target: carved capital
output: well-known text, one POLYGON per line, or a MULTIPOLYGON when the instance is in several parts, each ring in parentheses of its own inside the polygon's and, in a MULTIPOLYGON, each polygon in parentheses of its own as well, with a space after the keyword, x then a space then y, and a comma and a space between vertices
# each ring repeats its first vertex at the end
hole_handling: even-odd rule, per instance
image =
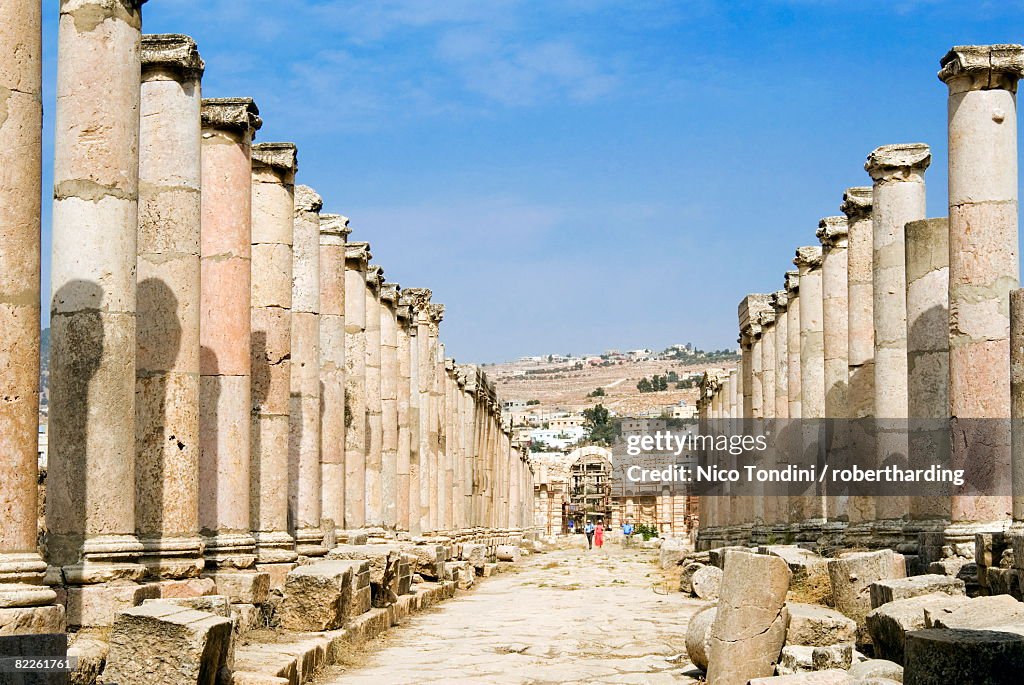
POLYGON ((1018 81, 1024 74, 1024 47, 1016 44, 998 44, 992 45, 954 46, 940 61, 940 70, 937 77, 948 85, 951 94, 970 91, 999 89, 1016 92, 1018 81))
POLYGON ((784 286, 790 300, 791 299, 799 295, 799 271, 791 270, 784 273, 784 286))
POLYGON ((820 268, 822 264, 822 250, 820 246, 803 246, 797 248, 793 262, 798 268, 805 268, 811 270, 820 268))
POLYGON ((293 174, 298 170, 297 149, 293 143, 285 142, 268 142, 253 145, 252 150, 253 164, 267 166, 280 172, 293 174))
POLYGON ((321 210, 323 203, 321 196, 313 189, 306 185, 296 185, 294 193, 294 207, 296 216, 302 213, 316 213, 321 210))
POLYGON ((398 302, 400 287, 398 283, 384 282, 380 287, 380 298, 382 302, 396 303, 398 302))
POLYGON ((873 191, 872 187, 862 187, 850 187, 845 191, 840 209, 847 217, 849 221, 865 218, 871 215, 873 207, 873 191))
POLYGON ((193 79, 201 78, 205 68, 204 62, 201 58, 195 41, 187 35, 175 34, 148 34, 141 37, 141 64, 143 77, 152 70, 162 69, 175 71, 186 78, 193 79))
POLYGON ((202 128, 240 131, 253 134, 261 128, 262 124, 258 108, 252 98, 203 98, 201 109, 202 128))
POLYGON ((881 146, 870 153, 865 164, 865 169, 875 182, 907 181, 922 177, 931 162, 931 155, 929 145, 921 143, 899 144, 881 146))
POLYGON ((771 296, 771 303, 777 318, 788 310, 788 293, 785 289, 774 292, 771 296))
POLYGON ((328 243, 343 244, 348 236, 351 232, 349 225, 349 218, 338 214, 320 214, 320 227, 321 243, 328 243))
POLYGON ((370 250, 370 246, 368 242, 350 242, 346 244, 346 252, 345 254, 346 262, 355 262, 354 267, 359 270, 365 270, 369 261, 372 257, 370 250))
POLYGON ((820 220, 816 235, 821 243, 823 251, 827 252, 833 249, 847 247, 848 231, 848 222, 846 216, 830 216, 820 220))

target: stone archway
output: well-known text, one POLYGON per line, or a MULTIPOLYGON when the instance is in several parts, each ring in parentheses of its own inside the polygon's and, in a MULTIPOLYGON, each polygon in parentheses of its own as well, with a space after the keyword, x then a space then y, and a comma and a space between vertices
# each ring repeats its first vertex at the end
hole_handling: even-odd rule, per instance
POLYGON ((579 529, 588 519, 595 520, 602 519, 607 526, 611 522, 612 506, 611 488, 613 473, 613 453, 605 448, 591 445, 577 449, 567 455, 566 461, 570 464, 568 493, 569 497, 569 509, 567 513, 579 529))

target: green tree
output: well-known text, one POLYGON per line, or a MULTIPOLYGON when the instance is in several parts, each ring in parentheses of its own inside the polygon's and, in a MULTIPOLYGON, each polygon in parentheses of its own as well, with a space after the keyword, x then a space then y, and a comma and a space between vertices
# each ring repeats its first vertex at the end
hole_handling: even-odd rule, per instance
POLYGON ((591 408, 583 411, 586 426, 590 432, 590 440, 594 443, 609 446, 613 444, 620 431, 619 423, 612 419, 608 410, 600 403, 591 408))
POLYGON ((638 382, 636 386, 640 393, 647 393, 652 391, 652 382, 645 377, 638 382))

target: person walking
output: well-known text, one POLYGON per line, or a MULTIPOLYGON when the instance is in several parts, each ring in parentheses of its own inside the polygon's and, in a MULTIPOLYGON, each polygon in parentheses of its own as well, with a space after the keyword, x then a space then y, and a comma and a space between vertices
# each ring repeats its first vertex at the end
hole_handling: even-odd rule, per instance
POLYGON ((628 547, 631 546, 632 539, 632 535, 634 531, 634 526, 631 521, 627 521, 623 526, 624 546, 628 547))
POLYGON ((595 527, 592 521, 588 521, 584 528, 584 532, 586 536, 588 544, 588 549, 592 549, 593 547, 595 532, 595 527))
POLYGON ((603 545, 604 530, 603 525, 603 521, 599 520, 595 529, 594 538, 594 544, 600 549, 603 545))

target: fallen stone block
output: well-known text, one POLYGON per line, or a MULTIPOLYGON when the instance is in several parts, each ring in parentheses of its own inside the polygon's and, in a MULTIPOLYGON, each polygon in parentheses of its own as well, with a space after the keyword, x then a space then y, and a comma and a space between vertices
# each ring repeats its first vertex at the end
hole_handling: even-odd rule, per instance
POLYGON ((242 636, 262 626, 262 617, 259 608, 252 604, 239 603, 230 605, 231 615, 234 621, 235 629, 236 634, 242 636))
POLYGON ((236 671, 263 675, 269 677, 281 678, 290 685, 294 685, 299 682, 299 664, 295 656, 286 654, 265 651, 259 645, 237 649, 235 657, 235 665, 236 671))
POLYGON ((704 566, 696 571, 691 580, 692 594, 701 599, 709 601, 713 601, 719 599, 723 575, 723 571, 716 566, 704 566))
POLYGON ((16 607, 0 608, 0 637, 19 635, 31 635, 64 633, 66 629, 65 609, 62 604, 40 607, 16 607))
POLYGON ((203 578, 192 578, 181 580, 171 580, 161 581, 156 584, 160 587, 160 598, 163 599, 200 597, 217 593, 215 581, 207 576, 203 578))
POLYGON ((849 676, 859 679, 888 679, 897 682, 902 682, 904 669, 902 665, 889 660, 879 659, 871 659, 854 664, 848 669, 849 676))
POLYGON ((852 643, 820 646, 787 645, 782 650, 776 670, 777 675, 786 675, 798 673, 822 671, 833 669, 847 670, 852 664, 853 647, 852 643))
POLYGON ((475 582, 475 570, 469 562, 465 561, 453 561, 446 564, 458 569, 457 587, 464 590, 471 588, 475 582))
POLYGON ((666 540, 659 550, 659 566, 663 569, 671 568, 681 563, 687 554, 687 549, 682 540, 666 540))
POLYGON ((484 577, 489 577, 494 574, 498 572, 499 566, 495 563, 485 563, 482 569, 478 569, 478 574, 484 577))
POLYGON ((227 617, 231 617, 231 605, 230 601, 227 597, 219 595, 207 595, 196 597, 186 597, 151 599, 144 600, 142 606, 156 602, 167 603, 221 616, 227 617))
POLYGON ((298 567, 289 573, 285 582, 284 595, 279 611, 282 628, 295 631, 324 631, 341 627, 345 620, 351 599, 353 567, 350 563, 342 561, 322 561, 298 567))
POLYGON ((956 629, 979 629, 993 626, 1018 625, 1024 626, 1024 604, 1006 594, 969 599, 954 605, 927 607, 925 613, 925 624, 921 627, 956 629))
POLYGON ((711 631, 716 615, 716 606, 709 606, 699 611, 692 616, 688 624, 685 643, 687 654, 693 665, 703 671, 707 671, 711 639, 711 631))
POLYGON ((749 685, 853 685, 853 680, 844 670, 829 670, 810 673, 801 673, 781 676, 753 678, 749 680, 749 685))
POLYGON ((827 564, 828 560, 814 552, 795 545, 768 545, 759 547, 757 551, 760 554, 766 554, 780 557, 788 564, 791 571, 797 579, 807 575, 811 569, 827 564))
POLYGON ((104 683, 150 683, 164 685, 214 685, 219 678, 227 678, 233 664, 231 651, 232 619, 169 603, 156 602, 118 612, 110 633, 108 658, 103 674, 104 683))
POLYGON ((392 567, 397 563, 401 569, 401 556, 404 549, 393 545, 338 545, 328 553, 329 560, 356 560, 369 562, 369 580, 372 588, 372 596, 382 598, 393 594, 398 595, 399 577, 392 567), (385 574, 388 574, 389 585, 384 588, 385 574))
POLYGON ((787 602, 790 619, 786 640, 787 645, 824 646, 839 643, 851 643, 855 641, 857 625, 854 621, 835 610, 818 605, 787 602))
POLYGON ((1020 570, 1013 568, 983 567, 979 566, 979 572, 984 569, 986 577, 986 585, 989 595, 1011 595, 1016 599, 1020 599, 1020 570))
POLYGON ((261 673, 234 671, 232 675, 231 685, 290 685, 289 680, 285 678, 261 673))
POLYGON ((728 552, 735 551, 746 553, 755 553, 751 548, 743 546, 727 546, 713 549, 707 551, 709 564, 724 570, 725 556, 728 552))
POLYGON ((785 600, 792 574, 786 563, 779 557, 756 555, 743 551, 726 552, 718 610, 713 624, 709 659, 708 682, 718 685, 745 685, 749 679, 772 676, 784 643, 789 618, 785 600))
POLYGON ((486 561, 486 545, 475 543, 463 545, 461 550, 462 560, 467 561, 475 568, 478 569, 482 567, 486 561))
POLYGON ((853 685, 902 685, 902 680, 899 681, 888 678, 875 677, 853 680, 853 685))
POLYGON ((964 581, 969 591, 973 588, 977 588, 978 584, 977 578, 978 572, 978 565, 973 561, 961 558, 951 558, 932 562, 928 566, 926 571, 930 574, 936 574, 945 575, 958 578, 964 581))
POLYGON ((943 593, 956 596, 966 596, 965 582, 957 578, 936 574, 923 575, 877 581, 870 586, 871 608, 873 609, 889 602, 919 596, 936 593, 943 593))
POLYGON ((414 555, 416 560, 411 570, 430 580, 441 580, 443 576, 444 563, 447 558, 447 549, 443 544, 423 544, 403 545, 402 551, 414 555))
POLYGON ((1005 551, 1012 548, 1012 540, 1001 531, 975 534, 974 560, 979 566, 992 567, 999 567, 1005 551))
POLYGON ((508 545, 499 545, 496 550, 496 558, 498 561, 513 562, 518 562, 520 557, 520 551, 518 546, 508 545))
POLYGON ((298 563, 290 562, 270 562, 268 563, 258 563, 254 566, 258 572, 264 572, 269 574, 270 580, 270 588, 274 590, 282 590, 286 581, 289 572, 298 566, 298 563))
POLYGON ((834 606, 840 612, 857 622, 859 631, 858 640, 865 643, 871 640, 865 629, 865 616, 872 608, 870 589, 871 584, 883 580, 906 577, 906 568, 903 556, 891 550, 882 550, 874 552, 853 553, 836 559, 829 560, 827 564, 834 606))
POLYGON ((261 604, 266 603, 270 589, 270 574, 251 570, 247 571, 218 571, 208 574, 207 578, 213 580, 215 584, 215 594, 227 596, 234 603, 261 604))
POLYGON ((1024 635, 996 630, 966 630, 933 628, 909 632, 906 641, 906 657, 903 682, 907 685, 943 685, 957 683, 969 683, 973 685, 1015 685, 1020 683, 1020 676, 1024 669, 1024 635))
POLYGON ((869 612, 865 618, 867 630, 870 634, 876 657, 893 661, 903 664, 905 637, 907 632, 926 628, 926 612, 960 605, 969 601, 966 597, 951 596, 943 593, 937 593, 887 603, 869 612))
POLYGON ((159 597, 159 587, 154 584, 141 585, 132 583, 119 584, 113 583, 106 585, 78 586, 67 588, 66 620, 69 627, 88 626, 103 627, 112 625, 119 612, 139 605, 146 599, 155 599, 159 597))
POLYGON ((106 640, 84 633, 79 633, 70 637, 71 642, 67 651, 67 656, 76 658, 76 665, 69 675, 71 685, 95 685, 99 675, 103 670, 109 650, 109 646, 106 640))
POLYGON ((693 576, 699 569, 703 568, 706 564, 696 561, 692 561, 684 564, 680 574, 680 578, 679 591, 688 594, 692 593, 692 580, 693 576))

